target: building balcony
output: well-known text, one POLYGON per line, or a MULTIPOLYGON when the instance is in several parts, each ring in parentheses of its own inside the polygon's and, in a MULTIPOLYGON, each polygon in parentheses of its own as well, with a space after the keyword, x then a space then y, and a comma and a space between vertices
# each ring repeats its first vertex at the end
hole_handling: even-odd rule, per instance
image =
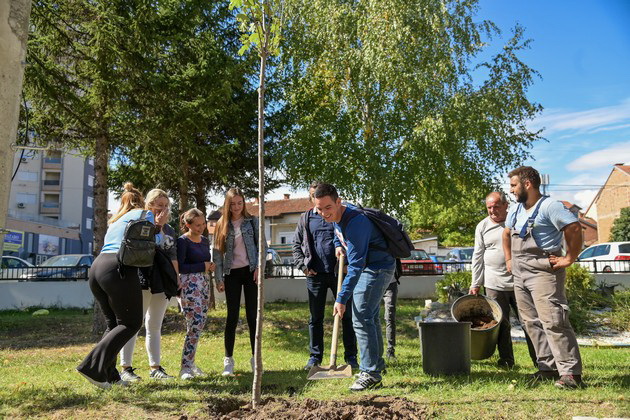
POLYGON ((42 167, 45 169, 61 169, 62 167, 62 158, 53 158, 47 157, 43 159, 42 163, 42 167))
POLYGON ((51 214, 55 215, 56 214, 60 214, 60 203, 58 202, 43 202, 40 207, 40 213, 49 215, 51 214))
POLYGON ((60 191, 61 189, 61 184, 60 180, 44 180, 42 183, 42 188, 40 188, 44 191, 60 191))

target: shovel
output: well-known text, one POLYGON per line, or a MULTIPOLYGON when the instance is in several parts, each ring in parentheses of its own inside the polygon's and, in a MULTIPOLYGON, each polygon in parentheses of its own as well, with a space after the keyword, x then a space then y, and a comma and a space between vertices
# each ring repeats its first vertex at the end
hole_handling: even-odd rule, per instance
MULTIPOLYGON (((307 377, 308 380, 332 379, 351 378, 352 376, 352 369, 350 365, 346 365, 336 366, 337 352, 338 334, 340 318, 337 313, 334 317, 333 331, 332 338, 330 356, 330 364, 328 367, 322 366, 313 366, 310 370, 307 377)), ((337 293, 340 292, 343 280, 344 255, 341 255, 339 261, 339 268, 337 289, 337 293)))

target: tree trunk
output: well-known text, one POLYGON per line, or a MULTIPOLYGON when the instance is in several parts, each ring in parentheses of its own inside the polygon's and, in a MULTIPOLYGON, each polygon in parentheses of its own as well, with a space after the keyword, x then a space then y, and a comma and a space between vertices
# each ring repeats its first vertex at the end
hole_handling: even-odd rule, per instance
POLYGON ((258 259, 258 293, 257 314, 254 357, 255 359, 254 374, 252 390, 252 404, 253 408, 258 408, 261 400, 261 390, 263 365, 262 360, 262 336, 264 313, 264 279, 266 256, 265 224, 264 207, 265 188, 264 177, 264 109, 265 77, 267 53, 268 35, 264 27, 264 18, 263 21, 263 33, 265 33, 265 41, 261 49, 260 58, 260 65, 258 99, 258 160, 259 182, 259 228, 258 259))
POLYGON ((185 158, 182 163, 182 177, 180 181, 179 188, 179 213, 180 217, 188 208, 189 202, 188 179, 188 163, 185 158))
POLYGON ((14 154, 11 144, 16 142, 19 120, 20 96, 23 82, 24 70, 31 4, 31 0, 11 0, 0 2, 0 39, 2 39, 2 48, 0 48, 0 102, 2 110, 0 114, 0 257, 3 253, 4 237, 4 231, 9 203, 14 154))
MULTIPOLYGON (((109 140, 106 134, 102 134, 96 139, 95 146, 94 168, 95 172, 94 193, 94 255, 98 255, 104 244, 104 239, 107 228, 108 200, 108 172, 109 150, 109 140)), ((93 307, 93 325, 92 332, 95 334, 102 334, 107 328, 105 319, 101 309, 95 299, 93 307)), ((111 210, 116 211, 116 209, 111 210)))

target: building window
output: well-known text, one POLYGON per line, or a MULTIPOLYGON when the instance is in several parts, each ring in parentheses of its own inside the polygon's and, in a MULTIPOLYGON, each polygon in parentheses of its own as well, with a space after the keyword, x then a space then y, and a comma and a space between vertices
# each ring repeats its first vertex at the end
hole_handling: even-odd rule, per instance
POLYGON ((61 182, 60 183, 61 177, 61 173, 59 172, 50 172, 46 171, 48 172, 44 172, 44 185, 57 186, 59 186, 61 182))
POLYGON ((94 177, 92 175, 88 175, 88 186, 93 187, 94 183, 94 177))
POLYGON ((87 197, 87 207, 89 208, 93 208, 93 197, 87 197))
POLYGON ((58 150, 50 150, 46 152, 46 154, 44 160, 45 163, 57 164, 61 164, 62 162, 62 152, 58 150))
POLYGON ((92 228, 92 220, 91 218, 87 218, 85 224, 85 228, 91 230, 92 228))
POLYGON ((23 181, 32 182, 36 182, 38 179, 38 175, 36 172, 24 171, 19 171, 17 175, 18 180, 23 181))

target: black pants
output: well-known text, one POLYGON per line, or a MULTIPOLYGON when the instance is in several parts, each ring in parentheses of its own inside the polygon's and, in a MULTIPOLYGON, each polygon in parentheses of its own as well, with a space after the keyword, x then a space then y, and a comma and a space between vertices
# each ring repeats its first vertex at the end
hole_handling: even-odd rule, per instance
POLYGON ((138 268, 123 266, 122 270, 123 278, 119 272, 117 255, 113 253, 101 253, 95 260, 89 272, 89 286, 96 300, 99 304, 104 314, 107 324, 107 328, 101 340, 76 369, 98 382, 114 382, 120 379, 119 373, 116 368, 117 355, 123 347, 141 328, 143 315, 142 292, 138 275, 138 268))
POLYGON ((227 310, 227 316, 225 330, 225 353, 226 357, 232 357, 235 343, 236 330, 239 318, 241 291, 244 291, 246 317, 249 330, 250 342, 252 353, 254 352, 256 324, 257 298, 257 285, 254 281, 253 274, 249 269, 249 265, 244 267, 231 270, 229 275, 225 276, 224 280, 227 310))
MULTIPOLYGON (((311 277, 306 277, 309 301, 310 316, 309 323, 310 349, 310 356, 316 358, 321 362, 323 357, 324 349, 324 329, 323 325, 325 314, 325 310, 328 288, 332 291, 333 296, 336 298, 337 292, 337 280, 335 275, 330 273, 320 273, 311 277)), ((357 356, 357 345, 356 338, 353 326, 352 313, 352 298, 346 304, 346 310, 342 319, 343 332, 344 354, 345 358, 357 356)))
MULTIPOLYGON (((487 296, 495 299, 501 308, 503 314, 503 318, 499 327, 498 341, 497 346, 500 360, 508 362, 514 363, 514 357, 511 336, 511 326, 509 321, 510 309, 518 318, 518 310, 514 291, 502 291, 486 288, 486 292, 487 296)), ((534 365, 537 366, 535 349, 530 338, 523 327, 530 357, 534 365)))

